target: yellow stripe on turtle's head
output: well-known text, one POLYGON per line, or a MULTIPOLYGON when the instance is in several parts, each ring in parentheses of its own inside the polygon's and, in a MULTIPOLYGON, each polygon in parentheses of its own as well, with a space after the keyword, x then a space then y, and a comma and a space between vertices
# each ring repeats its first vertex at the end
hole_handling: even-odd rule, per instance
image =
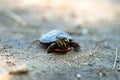
POLYGON ((66 49, 67 48, 69 43, 69 39, 65 38, 58 38, 56 41, 56 43, 59 48, 66 49))

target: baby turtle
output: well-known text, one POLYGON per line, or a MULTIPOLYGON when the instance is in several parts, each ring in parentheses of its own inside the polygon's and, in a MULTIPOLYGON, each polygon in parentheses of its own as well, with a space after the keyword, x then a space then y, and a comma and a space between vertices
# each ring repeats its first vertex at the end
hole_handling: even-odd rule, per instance
POLYGON ((46 46, 47 47, 47 51, 48 53, 55 52, 67 52, 71 50, 71 47, 75 48, 74 49, 74 51, 79 52, 80 50, 80 46, 77 42, 73 41, 73 38, 67 33, 63 31, 59 30, 53 30, 51 31, 39 38, 40 43, 46 46))

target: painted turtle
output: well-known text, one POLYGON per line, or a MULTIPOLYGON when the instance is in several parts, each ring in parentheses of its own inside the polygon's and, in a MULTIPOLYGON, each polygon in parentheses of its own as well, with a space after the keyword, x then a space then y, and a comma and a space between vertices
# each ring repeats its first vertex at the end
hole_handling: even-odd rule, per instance
POLYGON ((72 47, 75 49, 73 50, 77 52, 80 51, 80 46, 77 42, 73 41, 73 38, 67 33, 63 31, 59 30, 53 30, 51 31, 39 38, 40 43, 46 46, 47 46, 47 51, 48 53, 55 52, 67 52, 71 50, 71 46, 72 47))

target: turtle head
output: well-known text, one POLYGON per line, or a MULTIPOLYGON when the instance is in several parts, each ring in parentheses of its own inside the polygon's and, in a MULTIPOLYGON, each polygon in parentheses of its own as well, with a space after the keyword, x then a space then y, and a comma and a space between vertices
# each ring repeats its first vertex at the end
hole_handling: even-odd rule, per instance
POLYGON ((69 44, 70 40, 69 42, 69 39, 65 38, 57 38, 56 43, 59 48, 64 49, 68 48, 69 44))

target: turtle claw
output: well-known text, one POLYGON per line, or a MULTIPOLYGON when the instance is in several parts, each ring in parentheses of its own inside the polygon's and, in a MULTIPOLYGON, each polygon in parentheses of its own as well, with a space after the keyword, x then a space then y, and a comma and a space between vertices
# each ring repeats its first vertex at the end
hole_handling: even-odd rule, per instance
POLYGON ((75 53, 76 52, 80 52, 81 51, 80 47, 75 47, 77 48, 74 48, 75 53))

